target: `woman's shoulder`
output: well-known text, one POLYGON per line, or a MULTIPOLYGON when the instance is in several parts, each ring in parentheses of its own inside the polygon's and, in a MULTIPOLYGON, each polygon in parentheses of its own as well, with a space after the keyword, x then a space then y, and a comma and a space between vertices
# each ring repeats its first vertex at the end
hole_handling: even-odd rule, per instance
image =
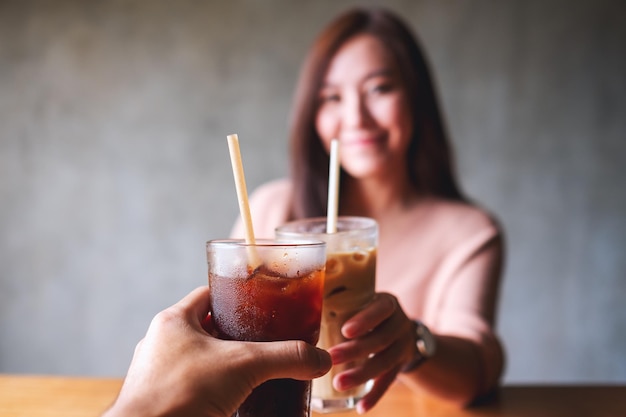
MULTIPOLYGON (((266 238, 273 238, 275 227, 283 223, 287 220, 292 196, 292 187, 291 183, 288 179, 282 178, 269 181, 260 185, 250 194, 249 203, 256 236, 266 238)), ((239 235, 243 234, 243 226, 239 218, 232 234, 239 235)))
POLYGON ((452 230, 457 234, 461 234, 466 233, 470 234, 482 231, 500 234, 501 228, 498 220, 494 214, 484 207, 476 203, 463 201, 456 201, 436 198, 426 200, 420 204, 417 211, 421 218, 428 219, 429 224, 436 228, 452 230))
POLYGON ((260 185, 255 189, 252 195, 256 196, 269 197, 279 195, 283 195, 286 193, 290 193, 292 188, 292 182, 287 178, 280 178, 271 180, 260 185))
POLYGON ((292 184, 290 180, 286 178, 281 178, 277 179, 271 180, 258 186, 250 195, 250 200, 251 204, 263 206, 269 205, 273 206, 282 202, 286 202, 290 200, 292 192, 292 184))

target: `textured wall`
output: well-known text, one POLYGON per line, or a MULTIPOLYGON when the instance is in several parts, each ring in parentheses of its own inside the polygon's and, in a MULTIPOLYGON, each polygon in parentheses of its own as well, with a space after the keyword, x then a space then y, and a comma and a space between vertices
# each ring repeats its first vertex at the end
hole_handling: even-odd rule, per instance
MULTIPOLYGON (((304 51, 324 22, 353 2, 229 1, 72 1, 40 2, 0 0, 0 372, 122 375, 152 316, 196 286, 206 284, 205 240, 226 235, 238 211, 225 137, 234 131, 240 135, 249 188, 286 173, 286 125, 293 86, 304 51)), ((420 35, 433 63, 465 190, 499 216, 507 232, 509 254, 500 308, 499 328, 508 350, 509 362, 504 381, 626 381, 626 215, 625 169, 626 151, 626 6, 622 1, 437 1, 393 0, 384 2, 403 14, 420 35)))

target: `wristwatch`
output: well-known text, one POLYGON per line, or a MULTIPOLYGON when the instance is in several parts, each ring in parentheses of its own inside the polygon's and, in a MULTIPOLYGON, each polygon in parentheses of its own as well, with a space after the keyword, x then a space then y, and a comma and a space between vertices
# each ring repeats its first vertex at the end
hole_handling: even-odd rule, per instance
POLYGON ((415 356, 400 372, 408 372, 413 370, 435 354, 436 348, 436 342, 435 338, 428 328, 421 322, 417 320, 413 321, 416 326, 416 346, 417 350, 415 356))

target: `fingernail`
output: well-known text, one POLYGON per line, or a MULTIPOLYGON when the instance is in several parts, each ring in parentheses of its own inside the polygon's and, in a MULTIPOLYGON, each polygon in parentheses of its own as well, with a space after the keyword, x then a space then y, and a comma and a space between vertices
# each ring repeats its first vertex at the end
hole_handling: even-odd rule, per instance
POLYGON ((333 383, 334 387, 339 391, 342 391, 350 389, 355 385, 350 375, 337 375, 334 380, 333 383))
POLYGON ((340 364, 344 362, 345 360, 345 356, 341 350, 342 349, 335 349, 331 348, 327 351, 330 353, 332 360, 333 365, 340 364))
POLYGON ((318 353, 319 364, 318 369, 318 376, 321 376, 327 373, 330 369, 332 365, 332 359, 329 353, 323 349, 317 348, 318 353))

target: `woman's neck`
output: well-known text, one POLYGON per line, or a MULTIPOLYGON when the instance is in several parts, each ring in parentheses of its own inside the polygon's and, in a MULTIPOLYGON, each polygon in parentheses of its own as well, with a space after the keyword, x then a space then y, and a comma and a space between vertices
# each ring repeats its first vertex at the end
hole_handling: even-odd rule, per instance
POLYGON ((406 178, 366 179, 356 179, 347 177, 343 184, 343 189, 339 191, 341 196, 340 205, 340 213, 344 215, 354 215, 370 217, 376 219, 380 222, 387 218, 398 215, 405 211, 415 203, 418 199, 418 195, 415 190, 406 178))

